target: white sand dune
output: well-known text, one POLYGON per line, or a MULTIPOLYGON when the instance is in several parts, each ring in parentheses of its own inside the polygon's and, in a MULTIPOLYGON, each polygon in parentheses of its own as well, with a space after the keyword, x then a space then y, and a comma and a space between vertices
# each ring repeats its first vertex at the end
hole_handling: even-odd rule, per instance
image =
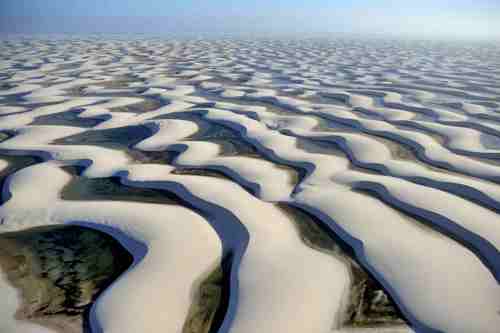
MULTIPOLYGON (((500 70, 500 47, 487 44, 477 47, 419 42, 339 40, 166 40, 141 37, 132 39, 93 37, 62 39, 49 47, 47 39, 2 42, 0 101, 0 182, 3 186, 0 232, 24 229, 35 225, 80 222, 109 226, 146 245, 148 253, 134 253, 138 262, 99 297, 93 309, 93 330, 101 326, 104 332, 182 332, 197 286, 206 275, 223 261, 223 254, 235 256, 230 270, 227 313, 215 323, 221 333, 286 332, 400 332, 495 333, 500 325, 500 70), (346 322, 353 277, 345 260, 310 247, 302 240, 292 216, 279 205, 292 205, 308 212, 353 252, 353 258, 380 283, 409 324, 355 326, 346 322), (116 200, 66 200, 61 193, 76 178, 63 170, 63 166, 81 166, 83 178, 119 177, 123 186, 161 190, 176 195, 182 202, 166 204, 116 200), (27 167, 15 159, 20 156, 37 156, 41 161, 27 167)), ((32 327, 11 318, 19 301, 14 290, 2 282, 0 296, 6 300, 0 321, 9 331, 31 332, 32 327)))
POLYGON ((162 168, 153 169, 146 166, 138 166, 130 169, 130 180, 141 182, 156 182, 159 188, 168 188, 168 183, 162 186, 162 182, 178 182, 202 200, 206 200, 231 211, 248 230, 250 241, 240 267, 239 277, 240 281, 239 302, 232 328, 236 332, 254 332, 256 329, 269 332, 276 331, 301 332, 306 331, 320 331, 337 326, 338 314, 342 307, 345 290, 348 286, 349 277, 343 262, 307 247, 300 239, 293 225, 285 213, 272 204, 263 202, 251 196, 239 186, 225 180, 203 177, 166 175, 162 168))
POLYGON ((145 329, 151 332, 181 332, 191 304, 192 287, 196 287, 197 281, 210 272, 220 262, 222 250, 220 242, 215 232, 205 220, 193 212, 180 206, 112 201, 65 201, 58 198, 60 190, 70 181, 71 177, 56 165, 48 163, 24 169, 10 178, 8 188, 13 197, 0 209, 0 213, 7 229, 18 230, 35 224, 39 225, 59 223, 70 221, 96 223, 113 227, 148 246, 148 253, 134 268, 116 283, 97 302, 97 318, 104 332, 137 332, 145 329), (147 283, 143 283, 143 276, 147 276, 147 283), (155 211, 155 214, 148 214, 149 211, 155 211), (45 180, 50 178, 50 184, 45 180), (131 310, 135 315, 131 316, 131 310))

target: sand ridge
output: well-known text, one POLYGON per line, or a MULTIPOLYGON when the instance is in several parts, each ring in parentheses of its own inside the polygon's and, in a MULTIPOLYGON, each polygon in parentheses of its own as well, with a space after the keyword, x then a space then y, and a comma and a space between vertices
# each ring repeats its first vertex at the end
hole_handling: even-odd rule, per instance
POLYGON ((107 332, 169 331, 182 333, 200 281, 221 264, 226 275, 225 308, 214 322, 221 332, 342 332, 347 331, 494 332, 500 322, 500 265, 500 199, 499 136, 500 48, 486 43, 476 47, 420 42, 345 40, 169 40, 150 38, 128 39, 91 37, 61 39, 55 44, 45 39, 3 40, 0 60, 4 78, 0 91, 0 139, 2 194, 0 231, 13 231, 39 225, 79 221, 114 227, 148 246, 148 253, 95 302, 94 324, 107 332), (377 282, 371 305, 393 308, 408 324, 397 321, 359 328, 345 317, 356 292, 350 259, 377 282), (316 224, 343 249, 335 256, 305 242, 293 216, 284 212, 281 205, 290 205, 312 216, 316 224), (67 167, 78 168, 81 177, 145 190, 114 192, 108 197, 72 192, 71 200, 61 195, 77 176, 66 171, 67 167), (176 197, 174 201, 138 200, 149 189, 176 197), (23 165, 11 156, 37 156, 36 165, 23 165), (229 252, 234 256, 231 266, 224 266, 229 252), (118 198, 129 193, 130 201, 118 198), (129 319, 131 311, 141 316, 129 319))

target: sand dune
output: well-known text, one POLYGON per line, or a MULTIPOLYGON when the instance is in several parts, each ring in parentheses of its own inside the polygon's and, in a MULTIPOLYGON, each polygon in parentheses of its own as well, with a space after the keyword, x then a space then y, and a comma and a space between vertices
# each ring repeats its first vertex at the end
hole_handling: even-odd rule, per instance
MULTIPOLYGON (((3 76, 0 88, 0 184, 2 188, 0 232, 21 230, 35 226, 76 222, 126 235, 146 247, 124 246, 134 255, 135 263, 96 299, 89 317, 92 332, 208 332, 308 332, 496 332, 500 323, 500 124, 499 71, 500 48, 484 44, 482 49, 446 43, 440 46, 418 42, 342 40, 168 40, 148 38, 127 39, 92 37, 62 39, 55 44, 46 39, 0 40, 6 55, 0 55, 3 76)), ((19 302, 14 289, 2 282, 0 293, 6 304, 0 322, 23 333, 32 326, 13 317, 19 302)))

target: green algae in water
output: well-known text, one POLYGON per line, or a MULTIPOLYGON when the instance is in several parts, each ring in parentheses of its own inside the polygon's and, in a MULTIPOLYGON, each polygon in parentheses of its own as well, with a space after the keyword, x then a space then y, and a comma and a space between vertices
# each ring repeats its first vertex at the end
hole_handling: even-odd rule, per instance
POLYGON ((89 130, 84 132, 58 139, 53 141, 53 144, 70 145, 92 145, 117 149, 126 149, 151 136, 152 132, 148 127, 139 125, 134 126, 129 126, 109 129, 95 130, 89 130))
POLYGON ((345 262, 349 267, 351 278, 351 284, 349 294, 348 304, 345 310, 341 324, 342 327, 357 327, 364 328, 381 327, 400 326, 405 325, 405 321, 394 302, 388 295, 379 283, 366 272, 354 259, 354 253, 339 240, 334 239, 315 218, 300 209, 284 204, 278 206, 283 209, 293 222, 298 231, 301 238, 305 244, 312 248, 334 256, 345 262))
POLYGON ((70 182, 61 190, 61 199, 66 200, 82 201, 89 200, 99 200, 110 201, 108 200, 123 201, 140 202, 164 204, 182 204, 176 196, 165 190, 153 189, 123 185, 118 177, 104 178, 89 178, 75 175, 77 172, 75 167, 64 167, 62 168, 74 176, 70 182))
POLYGON ((79 117, 80 111, 76 110, 71 110, 69 111, 46 115, 36 117, 34 121, 29 126, 39 125, 62 126, 76 126, 88 128, 94 127, 103 121, 102 119, 92 118, 83 118, 79 117))
POLYGON ((223 272, 221 267, 219 266, 210 273, 207 278, 201 282, 196 293, 189 311, 189 313, 183 328, 183 333, 206 333, 210 332, 215 315, 221 302, 223 283, 223 272))
POLYGON ((49 324, 53 321, 64 331, 65 322, 70 326, 79 323, 83 331, 84 316, 99 294, 132 264, 134 258, 121 244, 109 235, 89 228, 71 225, 39 227, 17 232, 12 232, 0 234, 0 266, 5 273, 9 282, 21 292, 22 303, 16 314, 17 319, 49 324))

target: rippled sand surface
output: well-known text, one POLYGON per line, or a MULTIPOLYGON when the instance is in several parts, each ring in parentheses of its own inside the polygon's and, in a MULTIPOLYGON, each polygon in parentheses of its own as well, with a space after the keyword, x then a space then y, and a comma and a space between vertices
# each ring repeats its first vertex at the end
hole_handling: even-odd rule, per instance
MULTIPOLYGON (((85 319, 90 332, 228 332, 243 333, 266 332, 315 333, 338 332, 498 332, 500 313, 500 50, 499 44, 338 39, 276 40, 176 40, 156 38, 80 37, 48 38, 26 36, 0 40, 0 234, 42 226, 76 222, 112 235, 135 257, 132 265, 96 298, 85 319)), ((0 321, 23 330, 34 322, 13 317, 21 301, 12 286, 2 282, 0 296, 9 306, 2 311, 0 321)), ((41 326, 50 318, 36 319, 41 326)), ((70 272, 66 264, 57 271, 70 272)))

